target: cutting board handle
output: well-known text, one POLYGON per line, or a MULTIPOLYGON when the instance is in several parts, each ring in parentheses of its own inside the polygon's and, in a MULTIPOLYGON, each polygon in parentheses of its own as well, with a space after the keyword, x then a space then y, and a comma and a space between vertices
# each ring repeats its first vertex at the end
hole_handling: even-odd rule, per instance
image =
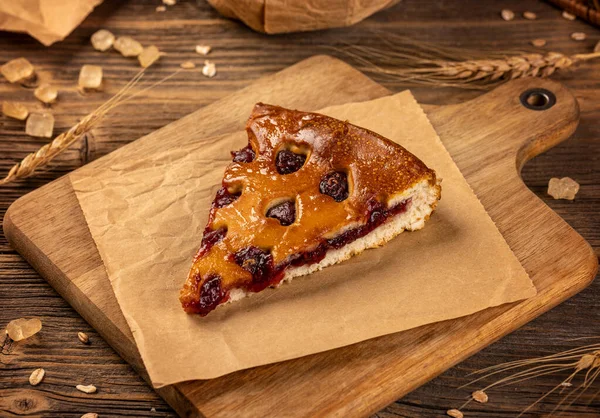
POLYGON ((579 119, 579 107, 577 101, 564 85, 546 79, 532 78, 525 78, 511 81, 477 98, 460 104, 440 107, 428 115, 435 126, 444 121, 444 133, 438 132, 442 138, 446 138, 445 145, 456 160, 461 160, 460 168, 464 175, 481 170, 482 161, 498 167, 508 163, 513 164, 518 174, 528 160, 567 139, 576 129, 579 119), (481 158, 460 158, 461 155, 473 155, 474 152, 481 158), (461 137, 461 132, 470 131, 470 136, 461 137), (457 136, 461 140, 454 140, 457 136))

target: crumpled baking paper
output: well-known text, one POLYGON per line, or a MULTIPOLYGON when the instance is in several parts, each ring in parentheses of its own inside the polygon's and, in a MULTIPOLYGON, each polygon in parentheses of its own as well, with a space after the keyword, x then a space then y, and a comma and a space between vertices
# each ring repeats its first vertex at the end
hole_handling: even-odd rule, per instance
POLYGON ((347 26, 354 24, 368 17, 378 11, 398 3, 401 0, 206 0, 222 14, 227 17, 238 19, 256 31, 272 34, 315 30, 347 26))
POLYGON ((96 6, 104 0, 0 0, 0 30, 28 33, 43 44, 49 46, 58 41, 62 40, 74 30, 96 6))
MULTIPOLYGON (((243 369, 305 356, 430 323, 465 316, 484 309, 534 296, 535 287, 447 152, 424 113, 411 94, 407 92, 366 102, 331 107, 321 112, 372 130, 402 145, 420 158, 442 178, 442 198, 436 211, 422 230, 404 233, 380 248, 369 250, 347 261, 237 302, 217 309, 204 318, 184 313, 177 298, 201 239, 209 208, 230 158, 229 151, 246 146, 247 138, 244 132, 213 137, 204 137, 184 132, 172 132, 181 136, 179 147, 163 147, 146 136, 146 153, 131 153, 107 167, 84 167, 70 175, 74 189, 104 264, 120 307, 131 329, 152 384, 158 387, 186 380, 209 379, 243 369)), ((151 134, 161 138, 161 130, 151 134)))

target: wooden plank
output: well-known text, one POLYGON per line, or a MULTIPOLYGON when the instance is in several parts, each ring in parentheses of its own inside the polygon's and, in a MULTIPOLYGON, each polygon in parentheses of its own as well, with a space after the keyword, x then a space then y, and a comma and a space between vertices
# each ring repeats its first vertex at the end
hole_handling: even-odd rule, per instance
MULTIPOLYGON (((525 160, 568 137, 578 121, 577 103, 562 86, 548 82, 535 84, 551 88, 560 99, 555 107, 534 118, 529 110, 525 111, 515 98, 528 84, 515 82, 470 103, 434 109, 429 116, 455 160, 541 291, 537 298, 521 303, 492 309, 469 317, 380 338, 330 352, 240 372, 209 381, 182 383, 161 391, 161 395, 181 414, 224 416, 233 413, 261 416, 271 414, 322 415, 362 415, 376 410, 581 289, 592 279, 596 263, 588 245, 555 214, 529 192, 518 177, 518 170, 525 160), (576 253, 565 266, 549 258, 561 253, 565 242, 576 253), (531 127, 525 132, 520 128, 524 123, 531 127), (516 210, 505 210, 512 204, 516 210)), ((115 300, 67 179, 61 179, 18 201, 10 210, 5 221, 6 234, 14 245, 53 285, 138 371, 143 372, 133 341, 115 300), (67 235, 58 235, 66 219, 70 220, 67 235), (33 217, 32 213, 45 213, 46 219, 33 217)), ((277 104, 313 109, 336 103, 364 100, 386 94, 385 90, 340 62, 320 57, 250 87, 224 102, 243 107, 265 97, 265 90, 277 104)), ((210 106, 183 119, 94 163, 100 166, 125 157, 130 152, 150 152, 160 142, 168 141, 170 129, 185 129, 192 134, 221 133, 241 128, 246 115, 242 113, 215 119, 222 104, 210 106)))
MULTIPOLYGON (((51 109, 56 118, 55 134, 68 128, 119 90, 137 70, 137 62, 113 52, 99 53, 89 45, 89 35, 102 27, 116 34, 133 36, 144 45, 156 44, 168 53, 145 77, 153 82, 177 70, 185 59, 203 63, 192 47, 200 41, 213 45, 211 59, 217 62, 219 74, 210 80, 193 71, 186 71, 122 108, 116 108, 86 141, 79 142, 32 178, 0 187, 0 221, 9 205, 19 197, 127 143, 243 87, 257 79, 340 43, 381 46, 381 33, 401 35, 414 40, 477 50, 522 49, 535 37, 548 40, 547 49, 567 53, 590 53, 598 39, 593 28, 582 20, 568 21, 561 17, 561 11, 546 2, 530 2, 527 8, 539 15, 535 22, 520 18, 508 23, 500 19, 498 4, 476 0, 444 3, 442 16, 438 2, 407 0, 350 28, 269 37, 252 32, 241 24, 220 17, 206 2, 180 1, 165 13, 155 13, 156 0, 106 0, 65 40, 48 49, 24 34, 1 33, 2 60, 25 56, 42 72, 43 80, 55 84, 62 93, 51 109), (75 87, 81 64, 102 65, 106 83, 104 91, 80 96, 75 87), (583 43, 570 40, 571 32, 584 31, 589 37, 583 43)), ((11 344, 0 337, 0 415, 38 415, 78 418, 85 412, 96 412, 103 416, 174 417, 175 413, 37 273, 9 245, 4 234, 0 233, 0 328, 14 318, 39 315, 45 324, 38 340, 11 344), (92 396, 83 396, 71 386, 83 376, 101 389, 92 396), (48 372, 43 384, 32 389, 27 380, 30 371, 41 366, 48 372), (77 330, 89 333, 93 344, 83 347, 76 338, 77 330)), ((551 78, 565 83, 581 104, 581 123, 573 137, 527 163, 522 173, 525 184, 600 252, 600 171, 597 157, 600 153, 600 85, 597 81, 600 61, 589 61, 575 70, 555 73, 551 78), (576 201, 554 200, 545 193, 549 177, 571 176, 582 185, 576 201)), ((490 365, 567 350, 584 343, 571 338, 598 335, 600 281, 596 281, 584 291, 377 413, 378 418, 439 418, 448 407, 462 404, 470 389, 455 389, 470 380, 468 373, 490 365)), ((493 389, 488 405, 469 404, 466 416, 515 416, 565 376, 548 375, 512 386, 493 389)), ((24 135, 24 123, 0 116, 0 172, 6 173, 11 165, 48 141, 24 135)), ((458 103, 482 94, 478 91, 412 86, 413 92, 420 103, 458 103)), ((42 109, 30 90, 0 80, 0 98, 23 102, 31 109, 42 109)), ((579 417, 597 417, 600 405, 597 401, 586 407, 595 389, 569 408, 569 414, 579 417)), ((561 397, 557 395, 546 398, 525 417, 538 417, 541 411, 551 410, 561 397)), ((408 86, 391 78, 371 75, 392 91, 404 90, 408 86)), ((522 0, 504 0, 501 7, 522 12, 522 0)))
MULTIPOLYGON (((15 248, 25 248, 21 253, 39 271, 66 300, 73 301, 72 305, 111 345, 129 363, 143 376, 144 370, 130 331, 116 301, 100 259, 67 175, 37 190, 24 199, 20 199, 8 211, 4 221, 5 234, 12 240, 11 228, 16 218, 10 214, 39 211, 45 224, 55 226, 60 232, 48 230, 33 244, 27 234, 17 234, 17 242, 11 242, 15 248), (57 253, 64 244, 73 249, 65 259, 57 253), (37 194, 54 197, 45 200, 41 207, 37 207, 37 194), (57 223, 58 218, 62 220, 62 224, 57 223)), ((327 57, 315 57, 277 74, 258 81, 250 87, 239 92, 165 127, 161 132, 164 137, 160 144, 152 143, 146 147, 147 138, 143 138, 89 164, 103 166, 130 152, 146 152, 153 147, 174 146, 168 133, 173 129, 193 130, 190 134, 211 136, 243 129, 248 111, 259 100, 267 101, 271 97, 273 101, 290 107, 304 107, 312 103, 315 109, 352 100, 367 100, 387 94, 387 90, 341 62, 327 57), (299 74, 306 91, 300 96, 294 96, 299 74), (237 113, 222 114, 221 108, 238 109, 237 113), (222 123, 211 123, 216 117, 222 123)), ((181 402, 171 402, 172 396, 178 396, 178 391, 172 388, 158 391, 182 415, 195 408, 181 406, 181 402)), ((36 228, 38 216, 27 219, 18 216, 19 229, 27 230, 36 228)))

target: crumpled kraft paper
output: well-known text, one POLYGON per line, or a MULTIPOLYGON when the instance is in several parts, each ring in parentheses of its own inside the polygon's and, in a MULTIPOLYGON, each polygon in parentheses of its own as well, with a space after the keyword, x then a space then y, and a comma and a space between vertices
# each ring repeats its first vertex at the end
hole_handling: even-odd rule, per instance
POLYGON ((256 31, 272 34, 305 31, 347 26, 354 24, 368 17, 378 11, 398 3, 401 0, 207 0, 210 4, 222 14, 227 17, 238 19, 256 31))
POLYGON ((199 138, 183 134, 178 148, 156 149, 146 155, 129 154, 129 159, 102 170, 82 168, 71 175, 73 185, 121 308, 130 327, 153 385, 158 387, 186 380, 213 378, 242 369, 304 356, 430 323, 468 315, 486 308, 535 296, 535 287, 447 152, 424 113, 411 94, 407 92, 367 102, 330 107, 321 112, 375 131, 401 144, 420 158, 442 178, 442 200, 423 230, 403 233, 381 248, 368 250, 352 259, 281 286, 217 309, 204 318, 185 314, 180 305, 178 295, 200 241, 210 205, 230 158, 229 151, 245 146, 248 141, 244 132, 211 138, 199 138))
POLYGON ((43 44, 48 46, 63 39, 75 29, 96 6, 104 0, 1 0, 0 5, 0 30, 28 33, 43 44))

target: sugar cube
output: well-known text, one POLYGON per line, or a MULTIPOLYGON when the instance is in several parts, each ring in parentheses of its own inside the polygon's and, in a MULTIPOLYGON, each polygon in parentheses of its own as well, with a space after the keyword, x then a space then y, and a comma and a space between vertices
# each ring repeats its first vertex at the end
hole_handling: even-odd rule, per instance
POLYGON ((26 124, 26 134, 31 136, 51 138, 53 133, 54 125, 54 118, 52 114, 48 113, 32 113, 28 118, 26 124))
POLYGON ((99 89, 102 83, 103 74, 102 67, 94 65, 83 65, 80 71, 78 80, 78 84, 80 88, 89 89, 99 89))

